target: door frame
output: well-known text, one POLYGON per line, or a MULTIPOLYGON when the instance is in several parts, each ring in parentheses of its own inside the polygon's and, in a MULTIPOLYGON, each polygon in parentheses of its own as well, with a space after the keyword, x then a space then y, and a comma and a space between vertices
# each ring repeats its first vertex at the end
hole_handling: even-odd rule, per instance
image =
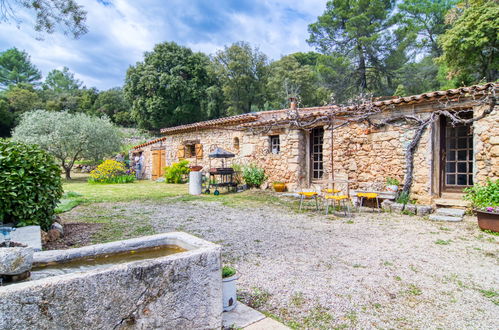
MULTIPOLYGON (((463 189, 471 186, 448 186, 445 184, 446 180, 446 172, 445 168, 446 164, 446 154, 447 150, 446 143, 447 124, 448 118, 442 115, 439 119, 439 151, 438 160, 439 164, 438 187, 440 196, 444 193, 463 193, 463 189)), ((475 156, 474 149, 472 153, 473 157, 472 161, 474 169, 474 160, 475 156)), ((470 174, 474 176, 474 171, 470 174)), ((472 133, 472 138, 474 138, 473 135, 472 133)), ((457 172, 457 166, 456 169, 457 172)))

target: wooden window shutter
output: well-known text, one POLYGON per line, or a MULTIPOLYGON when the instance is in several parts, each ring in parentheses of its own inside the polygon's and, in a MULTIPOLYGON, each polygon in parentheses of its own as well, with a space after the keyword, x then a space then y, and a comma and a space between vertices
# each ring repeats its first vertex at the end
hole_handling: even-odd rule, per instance
POLYGON ((184 145, 180 145, 178 148, 177 153, 177 158, 180 160, 185 158, 185 147, 184 145))
POLYGON ((159 161, 159 151, 155 150, 156 151, 152 151, 152 179, 154 180, 158 179, 160 174, 159 161))
POLYGON ((160 176, 162 177, 164 174, 164 169, 166 166, 166 155, 165 150, 160 150, 160 162, 159 160, 160 166, 160 176))
POLYGON ((195 150, 196 158, 198 159, 202 159, 203 157, 203 148, 202 144, 196 144, 195 146, 195 150))

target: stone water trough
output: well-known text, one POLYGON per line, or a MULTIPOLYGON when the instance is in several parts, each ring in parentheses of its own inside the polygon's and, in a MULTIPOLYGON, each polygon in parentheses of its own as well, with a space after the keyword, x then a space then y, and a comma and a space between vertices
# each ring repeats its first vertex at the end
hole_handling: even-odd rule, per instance
POLYGON ((185 233, 175 232, 66 250, 34 252, 31 280, 0 286, 0 329, 139 329, 150 328, 173 329, 220 329, 222 321, 221 247, 185 233), (143 257, 127 258, 138 251, 167 247, 177 249, 174 254, 143 257), (128 259, 95 266, 79 268, 73 265, 115 255, 121 255, 128 259))

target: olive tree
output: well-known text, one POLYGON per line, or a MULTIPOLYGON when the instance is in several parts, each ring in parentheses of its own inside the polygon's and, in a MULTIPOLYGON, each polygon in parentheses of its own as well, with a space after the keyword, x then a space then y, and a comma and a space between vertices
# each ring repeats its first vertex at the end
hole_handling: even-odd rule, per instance
POLYGON ((36 110, 22 115, 20 123, 13 132, 13 139, 19 141, 30 144, 35 144, 47 151, 60 161, 62 167, 64 168, 67 179, 71 179, 70 172, 76 160, 83 159, 92 159, 99 160, 118 151, 121 145, 120 130, 106 117, 103 118, 93 117, 81 113, 73 114, 66 112, 50 112, 43 110, 36 110))

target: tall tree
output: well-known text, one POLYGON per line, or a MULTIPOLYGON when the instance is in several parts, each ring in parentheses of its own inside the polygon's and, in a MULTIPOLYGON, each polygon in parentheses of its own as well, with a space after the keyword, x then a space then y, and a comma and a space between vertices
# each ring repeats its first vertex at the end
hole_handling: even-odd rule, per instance
POLYGON ((166 127, 190 123, 205 119, 206 113, 203 107, 206 96, 206 91, 211 82, 207 70, 209 58, 201 53, 195 53, 189 48, 166 42, 166 43, 157 44, 152 52, 146 52, 144 60, 129 68, 126 75, 124 91, 125 97, 132 106, 132 113, 141 128, 156 130, 166 127))
POLYGON ((61 28, 64 34, 77 38, 89 31, 85 23, 87 12, 74 0, 0 0, 0 22, 13 22, 19 26, 23 19, 20 19, 19 10, 28 9, 35 17, 34 30, 41 33, 53 33, 57 28, 61 28))
POLYGON ((462 12, 453 22, 451 28, 440 37, 439 42, 443 50, 443 54, 439 59, 440 62, 445 64, 449 69, 451 74, 463 76, 469 81, 462 81, 467 84, 479 82, 484 79, 489 82, 496 81, 499 77, 499 42, 498 38, 499 4, 497 1, 490 1, 477 0, 473 1, 465 1, 466 4, 462 12))
POLYGON ((301 106, 310 106, 321 105, 328 101, 328 93, 318 85, 318 78, 312 66, 308 65, 301 65, 295 56, 292 54, 281 58, 281 59, 270 64, 270 71, 267 84, 268 97, 268 101, 271 108, 280 108, 285 107, 289 104, 288 97, 299 97, 301 106))
POLYGON ((346 102, 359 92, 356 83, 356 79, 353 66, 349 58, 340 54, 334 53, 330 55, 320 55, 317 60, 316 69, 319 76, 320 84, 326 88, 329 92, 329 102, 342 104, 346 102))
POLYGON ((374 86, 370 86, 368 76, 371 72, 374 76, 373 81, 377 81, 379 75, 384 73, 384 60, 396 46, 390 28, 397 22, 398 16, 393 14, 396 0, 333 0, 327 2, 325 12, 319 17, 317 22, 309 25, 310 38, 307 40, 310 44, 315 46, 322 52, 326 54, 336 53, 352 59, 355 64, 356 85, 360 91, 375 89, 374 86))
POLYGON ((30 62, 30 56, 25 51, 21 51, 14 47, 5 51, 0 53, 0 88, 4 89, 11 85, 22 83, 37 84, 35 83, 41 79, 41 72, 30 62))
POLYGON ((446 13, 459 1, 455 0, 405 0, 399 3, 398 7, 402 15, 401 24, 406 33, 411 34, 417 49, 423 49, 428 51, 434 57, 441 55, 442 51, 440 46, 437 41, 439 36, 447 30, 448 26, 445 21, 446 13))
POLYGON ((81 159, 91 159, 100 160, 118 151, 121 145, 120 131, 106 118, 101 118, 93 117, 83 114, 71 114, 67 112, 52 112, 41 110, 37 110, 23 114, 22 118, 19 124, 15 129, 13 133, 13 139, 19 141, 30 144, 35 144, 52 154, 55 158, 59 160, 65 171, 67 179, 71 179, 70 173, 75 161, 81 159))
POLYGON ((129 127, 135 125, 131 113, 131 106, 126 100, 124 96, 123 90, 120 88, 113 88, 106 91, 100 92, 94 104, 94 109, 97 114, 104 114, 108 116, 113 122, 123 126, 129 127))
POLYGON ((73 92, 77 90, 82 87, 83 83, 75 77, 73 73, 66 66, 61 70, 55 69, 49 72, 47 76, 43 85, 43 88, 59 93, 64 92, 73 92))
POLYGON ((221 51, 217 52, 213 59, 217 74, 222 82, 222 88, 226 104, 228 108, 228 113, 232 115, 251 112, 253 108, 262 109, 265 103, 266 97, 266 93, 265 89, 268 72, 267 56, 257 49, 253 49, 247 42, 237 42, 221 51))

